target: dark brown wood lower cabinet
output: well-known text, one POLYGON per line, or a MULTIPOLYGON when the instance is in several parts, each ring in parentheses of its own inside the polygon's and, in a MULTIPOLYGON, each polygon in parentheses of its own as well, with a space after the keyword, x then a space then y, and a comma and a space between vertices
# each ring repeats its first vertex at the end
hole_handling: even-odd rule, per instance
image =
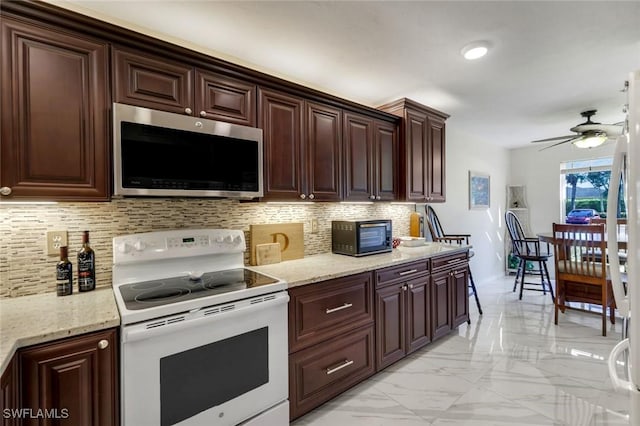
POLYGON ((291 420, 296 418, 325 402, 373 374, 375 370, 373 348, 374 330, 373 326, 366 326, 313 347, 296 352, 289 357, 289 392, 291 420))
POLYGON ((14 410, 19 408, 18 399, 18 378, 17 363, 14 357, 7 366, 0 380, 0 424, 3 426, 13 426, 18 425, 17 418, 12 414, 14 410))
POLYGON ((21 373, 21 407, 31 409, 34 413, 38 410, 48 410, 58 419, 27 418, 23 419, 22 425, 105 426, 118 425, 118 379, 119 375, 117 358, 118 350, 117 330, 111 329, 19 350, 19 361, 21 373))
POLYGON ((394 363, 408 354, 422 347, 431 341, 431 298, 429 288, 429 276, 425 275, 411 280, 394 284, 380 288, 376 292, 376 366, 377 372, 394 363))
POLYGON ((432 295, 433 341, 449 333, 453 327, 451 309, 451 300, 452 288, 449 269, 432 275, 431 279, 432 285, 432 295))
POLYGON ((469 320, 469 289, 468 291, 469 274, 467 265, 464 265, 451 271, 451 276, 453 291, 452 301, 453 317, 453 328, 469 320))

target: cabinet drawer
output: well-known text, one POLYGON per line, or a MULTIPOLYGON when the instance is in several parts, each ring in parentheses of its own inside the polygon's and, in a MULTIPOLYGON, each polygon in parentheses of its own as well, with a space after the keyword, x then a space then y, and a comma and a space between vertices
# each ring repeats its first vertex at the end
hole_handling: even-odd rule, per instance
POLYGON ((436 257, 431 259, 431 264, 433 272, 434 271, 444 268, 454 268, 458 266, 464 266, 468 259, 468 252, 461 252, 463 253, 458 253, 447 256, 436 257))
POLYGON ((417 262, 409 263, 398 266, 381 269, 376 271, 376 286, 379 287, 401 279, 408 280, 425 273, 429 273, 429 260, 425 259, 417 262))
POLYGON ((298 352, 289 356, 289 367, 291 419, 295 418, 314 408, 374 373, 373 335, 373 325, 352 332, 348 334, 298 352))
POLYGON ((289 349, 291 353, 362 326, 373 323, 373 293, 371 272, 359 274, 295 288, 289 290, 290 297, 289 310, 289 349))

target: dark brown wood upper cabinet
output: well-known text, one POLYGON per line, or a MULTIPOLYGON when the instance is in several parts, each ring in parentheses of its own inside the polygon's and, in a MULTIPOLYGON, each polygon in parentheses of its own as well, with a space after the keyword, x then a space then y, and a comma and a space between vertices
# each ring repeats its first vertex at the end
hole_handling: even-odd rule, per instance
POLYGON ((344 113, 344 120, 344 199, 351 201, 392 201, 396 199, 397 193, 397 173, 398 150, 396 126, 391 123, 375 120, 355 113, 344 113))
POLYGON ((196 69, 196 85, 195 108, 199 115, 212 119, 255 127, 256 123, 256 85, 247 83, 218 74, 196 69))
POLYGON ((302 99, 279 92, 263 89, 258 89, 258 104, 259 112, 258 127, 263 128, 264 154, 264 199, 298 199, 303 193, 303 169, 307 169, 303 163, 304 153, 302 141, 303 137, 304 103, 302 99))
POLYGON ((341 142, 342 114, 340 110, 320 104, 308 103, 302 99, 282 92, 261 88, 258 91, 258 104, 259 112, 258 127, 263 128, 265 172, 265 200, 282 200, 339 201, 341 196, 341 142))
POLYGON ((306 143, 305 147, 307 172, 306 177, 306 197, 311 200, 324 201, 340 201, 342 194, 342 172, 341 168, 342 162, 342 111, 328 106, 307 102, 306 143))
POLYGON ((97 201, 110 199, 110 177, 108 69, 108 48, 106 43, 52 27, 38 26, 3 16, 1 21, 2 41, 2 76, 1 85, 2 113, 1 117, 2 139, 0 145, 0 197, 20 199, 80 200, 97 201))
POLYGON ((160 110, 251 126, 256 126, 256 86, 252 84, 220 74, 197 68, 188 64, 117 46, 113 51, 113 64, 114 72, 113 94, 115 102, 135 105, 160 110))
POLYGON ((363 116, 351 113, 344 113, 344 160, 345 165, 344 180, 345 189, 344 196, 344 200, 355 201, 361 201, 376 200, 375 188, 374 174, 375 174, 373 131, 373 120, 363 116))
POLYGON ((401 198, 408 201, 423 202, 444 202, 446 198, 445 185, 446 181, 445 134, 445 121, 449 116, 441 112, 425 106, 411 100, 404 98, 397 101, 381 106, 380 109, 402 117, 402 123, 400 127, 400 155, 399 190, 401 198))
POLYGON ((168 60, 164 58, 158 58, 133 51, 125 50, 121 48, 113 48, 113 94, 115 102, 129 104, 176 113, 192 115, 193 111, 193 68, 182 63, 168 60))

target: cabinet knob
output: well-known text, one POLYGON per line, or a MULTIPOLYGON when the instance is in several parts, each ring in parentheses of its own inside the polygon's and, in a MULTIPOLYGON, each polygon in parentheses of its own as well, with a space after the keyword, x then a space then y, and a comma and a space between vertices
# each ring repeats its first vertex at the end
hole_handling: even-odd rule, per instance
POLYGON ((409 289, 413 289, 413 284, 409 284, 408 288, 409 286, 409 289))
POLYGON ((311 194, 307 197, 312 200, 315 198, 314 194, 311 194))
POLYGON ((305 198, 306 200, 306 195, 304 194, 300 194, 300 198, 304 200, 305 198))
POLYGON ((407 291, 407 286, 405 285, 402 286, 403 290, 403 291, 407 291))
POLYGON ((371 200, 375 200, 376 199, 375 195, 372 194, 370 197, 371 200))
POLYGON ((379 196, 376 196, 376 200, 381 200, 381 196, 377 195, 379 196))
POLYGON ((0 190, 0 195, 5 196, 7 196, 11 194, 12 193, 12 189, 8 187, 1 187, 0 190))
POLYGON ((184 109, 186 110, 184 110, 186 114, 190 114, 188 115, 192 114, 192 109, 188 107, 186 108, 184 109))
POLYGON ((200 111, 199 115, 202 117, 206 117, 207 115, 206 111, 200 111))
POLYGON ((106 349, 109 345, 109 344, 108 340, 103 340, 105 339, 101 340, 100 340, 98 344, 99 349, 106 349))

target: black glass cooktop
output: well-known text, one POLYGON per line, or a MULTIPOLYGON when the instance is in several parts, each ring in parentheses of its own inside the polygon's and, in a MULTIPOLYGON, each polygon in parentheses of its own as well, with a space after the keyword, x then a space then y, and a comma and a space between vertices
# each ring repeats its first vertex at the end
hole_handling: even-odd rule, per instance
POLYGON ((251 288, 276 283, 275 279, 244 268, 234 269, 205 273, 198 279, 193 279, 187 276, 167 278, 123 285, 118 288, 128 310, 138 310, 188 300, 251 288))

